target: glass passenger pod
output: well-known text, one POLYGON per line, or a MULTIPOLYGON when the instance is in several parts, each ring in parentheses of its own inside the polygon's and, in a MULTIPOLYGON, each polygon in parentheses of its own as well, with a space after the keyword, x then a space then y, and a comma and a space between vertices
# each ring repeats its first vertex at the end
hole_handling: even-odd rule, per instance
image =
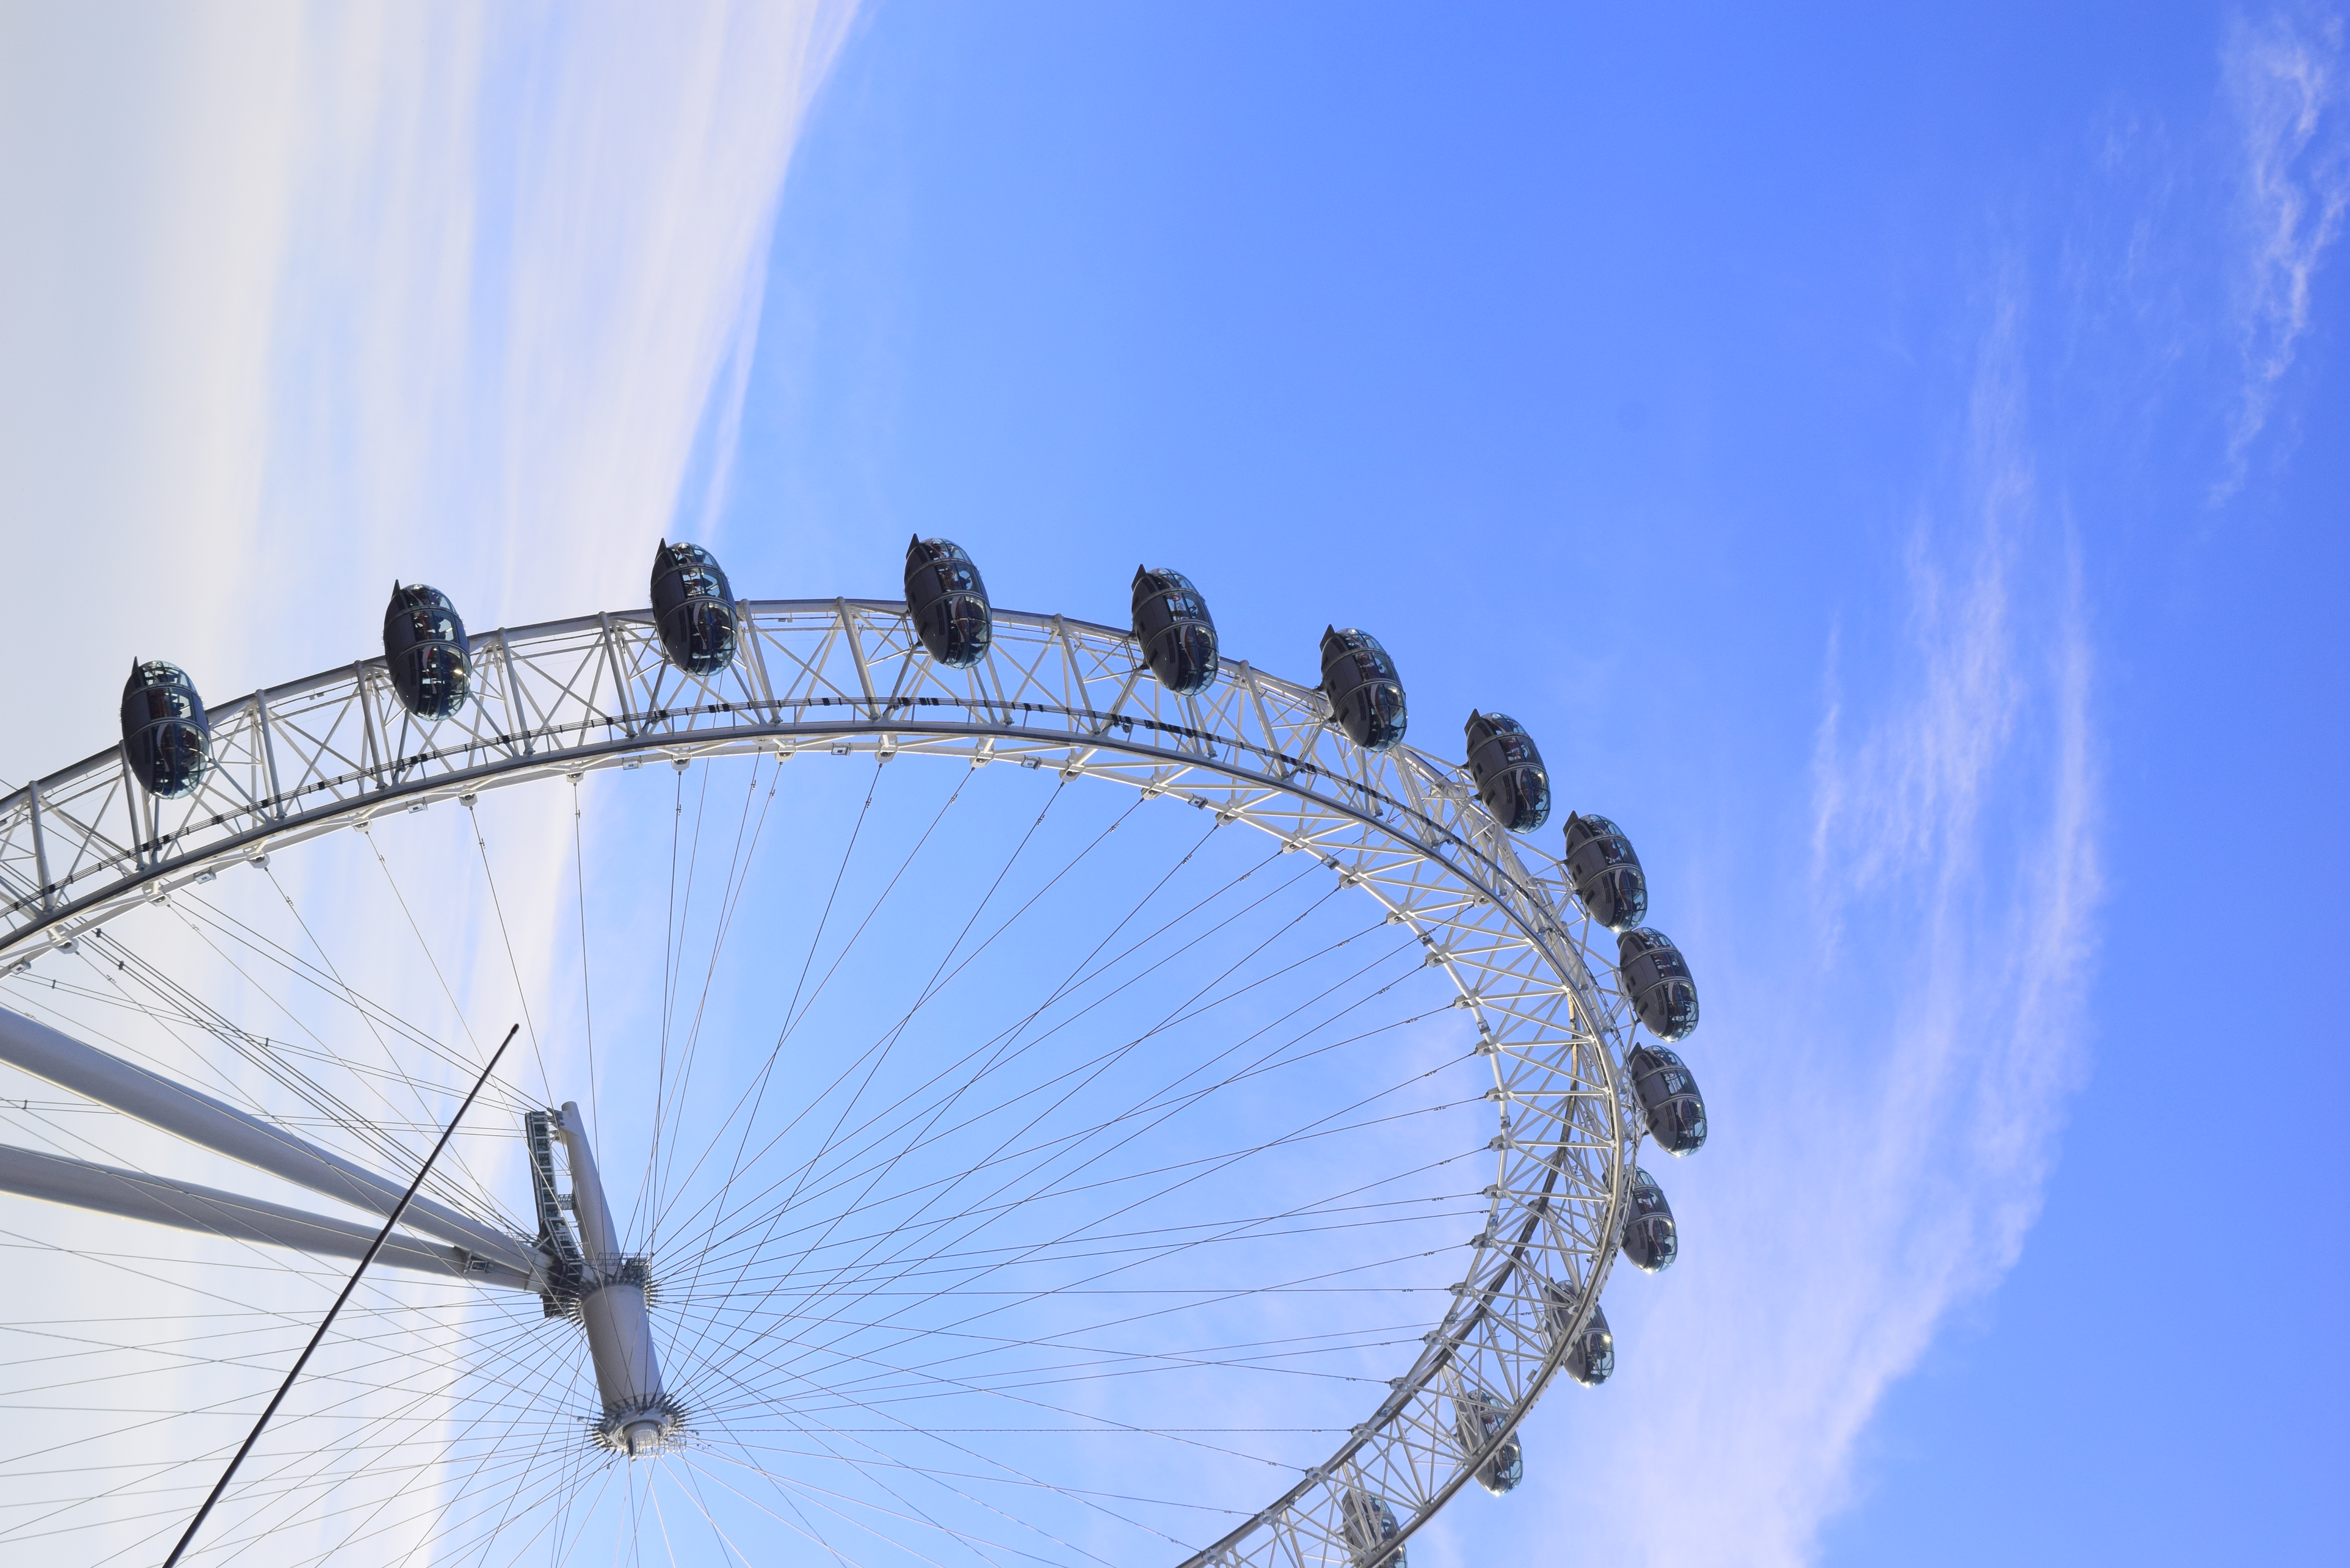
POLYGON ((1622 1241, 1622 1253, 1644 1272, 1659 1273, 1674 1262, 1678 1250, 1677 1225, 1669 1203, 1658 1182, 1644 1169, 1636 1168, 1627 1195, 1628 1208, 1622 1241))
POLYGON ((909 545, 903 580, 909 614, 926 649, 938 663, 951 668, 971 668, 986 654, 992 637, 992 608, 980 574, 968 554, 949 540, 913 538, 909 545))
POLYGON ((1564 1341, 1566 1346, 1561 1364, 1570 1377, 1586 1387, 1596 1387, 1607 1380, 1615 1367, 1615 1354, 1612 1334, 1602 1306, 1594 1301, 1589 1317, 1579 1333, 1571 1333, 1576 1303, 1574 1291, 1560 1283, 1553 1282, 1545 1286, 1547 1330, 1555 1343, 1564 1341))
POLYGON ((712 553, 694 544, 673 544, 664 539, 658 546, 650 575, 650 604, 664 654, 671 664, 688 675, 704 679, 724 670, 733 660, 739 631, 738 612, 727 576, 712 553))
POLYGON ((1132 584, 1132 628, 1145 663, 1162 684, 1177 694, 1194 694, 1214 682, 1219 668, 1217 631, 1203 598, 1187 576, 1167 568, 1148 569, 1139 566, 1132 584))
POLYGON ((1327 628, 1321 642, 1324 691, 1343 730, 1356 744, 1372 752, 1387 751, 1401 742, 1407 728, 1405 691, 1393 661, 1376 637, 1357 629, 1327 628))
POLYGON ((1691 1033, 1700 1021, 1698 997, 1687 962, 1678 948, 1663 933, 1645 926, 1622 932, 1618 937, 1619 971, 1625 993, 1643 1024, 1662 1042, 1676 1042, 1691 1033))
MULTIPOLYGON (((1342 1525, 1352 1562, 1359 1568, 1369 1568, 1382 1548, 1398 1539, 1401 1529, 1396 1515, 1384 1498, 1359 1488, 1349 1487, 1341 1496, 1342 1525)), ((1385 1560, 1383 1568, 1405 1568, 1407 1552, 1399 1548, 1385 1560)))
POLYGON ((1604 816, 1570 814, 1565 828, 1565 863, 1577 897, 1599 925, 1619 933, 1639 924, 1648 911, 1648 895, 1641 863, 1620 826, 1604 816))
POLYGON ((451 717, 463 707, 470 690, 470 649, 463 621, 451 600, 438 589, 420 584, 395 584, 385 615, 383 635, 386 668, 405 709, 419 718, 434 721, 451 717))
POLYGON ((1465 724, 1469 763, 1480 798, 1494 819, 1509 831, 1523 833, 1540 828, 1547 820, 1551 805, 1549 779, 1538 749, 1524 727, 1504 714, 1472 711, 1465 724))
POLYGON ((160 798, 177 799, 194 794, 210 766, 210 728, 203 704, 190 678, 172 663, 135 660, 123 691, 120 710, 123 751, 128 768, 144 789, 160 798))
POLYGON ((1662 1149, 1676 1156, 1685 1156, 1703 1146, 1709 1130, 1703 1097, 1685 1062, 1668 1047, 1642 1044, 1627 1054, 1627 1070, 1642 1107, 1649 1133, 1662 1149))
MULTIPOLYGON (((1455 1398, 1456 1437, 1464 1453, 1476 1454, 1503 1433, 1508 1412, 1507 1404, 1482 1387, 1472 1386, 1462 1390, 1455 1398)), ((1474 1477, 1486 1490, 1498 1496, 1514 1490, 1523 1479, 1523 1444, 1514 1430, 1479 1464, 1474 1477)))

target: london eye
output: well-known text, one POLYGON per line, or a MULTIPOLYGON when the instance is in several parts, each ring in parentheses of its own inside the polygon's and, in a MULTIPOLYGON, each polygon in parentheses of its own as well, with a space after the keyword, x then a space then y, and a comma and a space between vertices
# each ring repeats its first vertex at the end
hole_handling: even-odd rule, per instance
POLYGON ((1205 590, 1176 569, 1138 568, 1122 625, 999 607, 966 549, 915 538, 898 598, 745 599, 709 550, 663 541, 644 606, 486 632, 465 627, 459 591, 395 583, 379 654, 222 701, 163 650, 126 648, 120 743, 0 800, 0 1208, 20 1311, 5 1334, 20 1394, 0 1469, 0 1545, 13 1561, 160 1561, 513 1022, 523 1032, 184 1560, 230 1562, 1403 1564, 1414 1533, 1463 1491, 1505 1494, 1541 1469, 1520 1428, 1548 1389, 1605 1385, 1617 1352, 1601 1302, 1617 1262, 1659 1272, 1679 1243, 1657 1158, 1701 1147, 1706 1110, 1680 1044, 1699 1022, 1689 963, 1649 918, 1646 875, 1616 817, 1564 809, 1534 735, 1498 711, 1468 714, 1458 763, 1436 754, 1387 645, 1363 628, 1328 628, 1304 683, 1221 647, 1205 590))

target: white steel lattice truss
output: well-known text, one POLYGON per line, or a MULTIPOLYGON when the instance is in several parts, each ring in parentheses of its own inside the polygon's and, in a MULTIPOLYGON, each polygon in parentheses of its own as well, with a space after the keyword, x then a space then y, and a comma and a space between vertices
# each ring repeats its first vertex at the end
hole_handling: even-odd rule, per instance
POLYGON ((212 710, 213 767, 189 799, 155 801, 135 786, 119 750, 104 752, 0 801, 0 964, 26 961, 217 867, 382 815, 504 785, 645 761, 805 751, 935 753, 1118 781, 1259 829, 1323 862, 1411 928, 1476 1017, 1497 1113, 1491 1215, 1451 1309, 1413 1365, 1327 1461, 1185 1566, 1386 1562, 1515 1429, 1593 1309, 1614 1256, 1642 1125, 1620 1068, 1634 1023, 1558 861, 1513 841, 1481 806, 1464 770, 1406 747, 1374 756, 1346 741, 1323 694, 1232 660, 1206 692, 1176 697, 1149 676, 1128 633, 1092 623, 997 610, 991 654, 972 670, 941 668, 922 649, 899 601, 744 601, 738 658, 710 681, 681 675, 664 660, 649 610, 605 614, 473 638, 473 698, 455 718, 426 724, 406 713, 378 659, 251 694, 212 710), (1348 1543, 1343 1501, 1355 1489, 1387 1499, 1403 1530, 1391 1543, 1348 1543), (1455 1397, 1475 1386, 1506 1407, 1492 1436, 1455 1417, 1455 1397))

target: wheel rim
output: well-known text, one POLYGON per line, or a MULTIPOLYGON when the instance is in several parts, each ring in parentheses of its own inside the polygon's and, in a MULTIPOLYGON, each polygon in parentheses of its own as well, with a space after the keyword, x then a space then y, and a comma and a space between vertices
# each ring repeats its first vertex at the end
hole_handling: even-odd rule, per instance
POLYGON ((740 653, 711 680, 683 679, 663 662, 649 613, 608 614, 473 638, 475 699, 456 718, 423 726, 406 717, 376 660, 264 691, 213 710, 213 770, 189 800, 160 803, 136 794, 112 752, 38 782, 0 804, 0 868, 9 897, 0 964, 24 963, 219 869, 389 815, 510 785, 667 760, 827 753, 938 756, 1121 784, 1270 834, 1286 850, 1309 854, 1409 929, 1475 1020, 1492 1070, 1493 1167, 1489 1218, 1449 1314, 1389 1392, 1328 1458, 1186 1563, 1267 1562, 1292 1554, 1374 1563, 1392 1555, 1513 1435, 1597 1300, 1614 1255, 1641 1124, 1621 1085, 1629 1020, 1558 864, 1513 842, 1486 816, 1463 773, 1405 747, 1374 757, 1330 729, 1322 696, 1232 660, 1208 691, 1177 698, 1157 688, 1124 632, 1058 618, 996 612, 994 647, 975 670, 945 670, 923 655, 898 604, 833 600, 742 604, 740 653), (1395 1535, 1367 1543, 1348 1532, 1349 1497, 1383 1498, 1399 1520, 1395 1535), (1499 1422, 1461 1423, 1454 1398, 1467 1389, 1504 1405, 1499 1422), (1560 1324, 1552 1286, 1565 1287, 1573 1321, 1560 1324), (1491 1435, 1468 1447, 1463 1427, 1491 1435))

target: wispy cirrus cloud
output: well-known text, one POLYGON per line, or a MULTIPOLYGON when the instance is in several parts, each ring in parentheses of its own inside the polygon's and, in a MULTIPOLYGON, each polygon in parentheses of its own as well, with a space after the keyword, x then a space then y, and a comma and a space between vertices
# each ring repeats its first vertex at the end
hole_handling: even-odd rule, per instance
MULTIPOLYGON (((0 19, 0 535, 20 584, 19 669, 0 731, 0 776, 21 783, 112 743, 114 691, 133 655, 178 659, 215 701, 369 654, 390 576, 447 587, 473 627, 641 603, 654 537, 723 485, 780 185, 800 124, 854 11, 848 0, 786 4, 530 7, 15 7, 0 19)), ((357 835, 278 867, 300 951, 406 958, 377 999, 477 1060, 553 967, 571 838, 566 814, 484 805, 485 853, 467 815, 436 812, 387 854, 427 909, 411 929, 357 835), (475 1038, 469 1044, 430 965, 446 964, 475 1038), (497 865, 498 919, 482 893, 484 859, 497 865)), ((73 1463, 185 1465, 214 1438, 151 1410, 202 1411, 248 1395, 249 1368, 212 1356, 163 1366, 138 1393, 150 1413, 116 1420, 90 1393, 73 1463)), ((151 1552, 156 1509, 130 1489, 49 1525, 48 1561, 151 1552)), ((156 910, 115 928, 203 993, 246 999, 248 1028, 284 1033, 289 1016, 246 997, 216 957, 156 910)), ((13 1204, 10 1225, 66 1254, 102 1238, 141 1256, 192 1244, 38 1204, 13 1204)), ((64 1148, 250 1193, 257 1179, 197 1150, 134 1134, 64 1148)), ((589 1096, 575 1054, 553 1040, 507 1066, 536 1095, 589 1096)), ((313 1283, 260 1270, 237 1280, 235 1305, 316 1318, 313 1283)), ((47 1310, 102 1318, 121 1278, 48 1272, 47 1310)), ((0 1479, 12 1507, 76 1496, 42 1444, 43 1463, 0 1479)), ((140 1296, 159 1322, 218 1306, 199 1289, 140 1275, 140 1296)), ((57 1133, 15 1116, 8 1142, 57 1133)), ((420 1523, 386 1551, 430 1551, 420 1523)), ((159 1060, 208 1085, 192 1055, 159 1060)), ((337 1044, 373 1049, 346 1019, 337 1044)))
POLYGON ((2098 788, 2086 611, 2070 527, 2042 493, 2032 434, 2019 291, 2002 287, 1978 352, 1956 472, 1914 520, 1906 556, 1902 642, 1856 691, 1832 650, 1813 768, 1811 950, 1770 989, 1764 1073, 1732 1076, 1741 1118, 1816 1134, 1775 1141, 1702 1233, 1732 1238, 1710 1303, 1690 1291, 1659 1300, 1670 1327, 1723 1383, 1745 1383, 1739 1418, 1724 1423, 1690 1403, 1659 1440, 1696 1457, 1708 1471, 1700 1531, 1659 1563, 1800 1563, 1811 1557, 1821 1524, 1852 1499, 1854 1445, 1892 1385, 1913 1366, 1957 1305, 1997 1284, 2036 1216, 2068 1094, 2085 1070, 2085 999, 2096 942, 2098 788))
POLYGON ((2212 488, 2211 500, 2222 503, 2243 484, 2251 448, 2272 421, 2280 384, 2291 369, 2309 325, 2312 283, 2350 211, 2350 133, 2345 133, 2341 19, 2329 15, 2302 19, 2275 13, 2257 21, 2239 16, 2229 26, 2221 58, 2225 93, 2235 130, 2241 244, 2233 286, 2241 379, 2230 425, 2224 472, 2212 488))
POLYGON ((1671 1274, 1653 1284, 1620 1270, 1607 1300, 1623 1351, 1603 1409, 1569 1386, 1547 1399, 1534 1435, 1545 1477, 1545 1538, 1575 1541, 1596 1560, 1682 1565, 1783 1565, 1813 1560, 1824 1524, 1856 1498, 1856 1446, 1883 1401, 1962 1303, 1991 1289, 2015 1260, 2037 1212, 2068 1099, 2085 1071, 2086 998, 2096 950, 2100 789, 2089 616, 2069 518, 2048 494, 2030 397, 2027 292, 2016 265, 1996 275, 1946 443, 1951 460, 1913 504, 1889 614, 1857 615, 1830 641, 1807 783, 1806 845, 1769 913, 1742 912, 1745 940, 1705 963, 1709 1015, 1690 1054, 1716 1116, 1716 1139, 1687 1169, 1660 1168, 1689 1243, 1671 1274))

